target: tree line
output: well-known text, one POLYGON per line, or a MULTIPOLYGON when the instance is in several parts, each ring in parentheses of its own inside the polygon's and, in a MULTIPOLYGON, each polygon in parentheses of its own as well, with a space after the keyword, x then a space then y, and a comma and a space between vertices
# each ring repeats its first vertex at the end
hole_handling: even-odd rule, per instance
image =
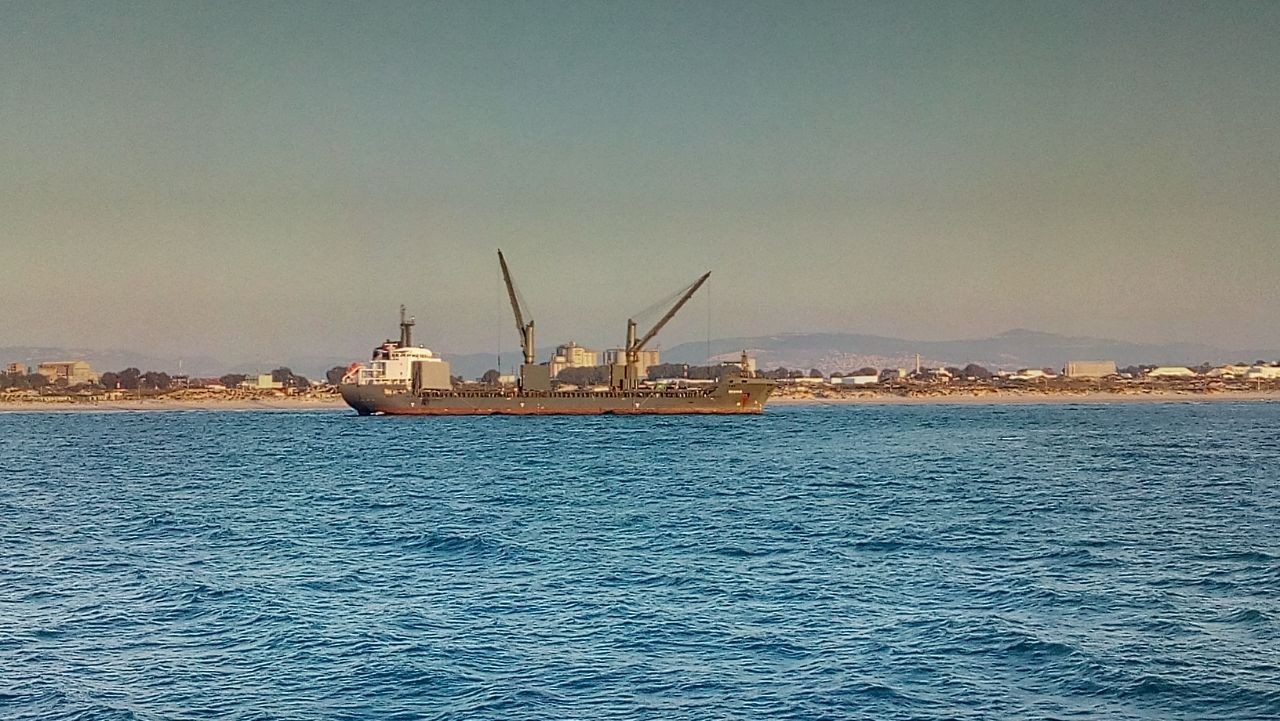
MULTIPOLYGON (((142 371, 134 366, 118 371, 103 372, 96 382, 71 385, 64 378, 53 381, 38 373, 0 373, 0 390, 39 390, 48 386, 69 389, 92 390, 166 391, 174 388, 174 378, 167 373, 160 371, 142 371)), ((287 388, 302 390, 311 386, 310 380, 285 366, 270 371, 272 379, 287 388)), ((235 388, 250 376, 242 374, 226 374, 218 378, 218 382, 225 387, 235 388)))
POLYGON ((0 374, 0 390, 37 390, 49 384, 49 379, 43 375, 36 373, 6 373, 0 374))

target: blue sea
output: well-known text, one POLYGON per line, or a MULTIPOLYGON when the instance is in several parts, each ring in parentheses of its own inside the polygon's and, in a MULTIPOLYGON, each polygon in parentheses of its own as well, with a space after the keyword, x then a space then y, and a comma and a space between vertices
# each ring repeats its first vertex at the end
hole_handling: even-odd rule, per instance
POLYGON ((1280 404, 1215 402, 1117 405, 781 406, 758 417, 362 418, 348 412, 102 412, 0 415, 0 718, 48 719, 1280 719, 1280 404))

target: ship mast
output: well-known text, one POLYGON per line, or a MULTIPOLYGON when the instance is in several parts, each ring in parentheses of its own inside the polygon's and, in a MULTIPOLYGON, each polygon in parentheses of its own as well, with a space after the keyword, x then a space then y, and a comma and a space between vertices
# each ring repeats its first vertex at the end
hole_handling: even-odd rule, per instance
POLYGON ((627 324, 625 354, 625 368, 620 383, 614 383, 628 389, 635 389, 639 384, 639 357, 642 349, 676 314, 708 279, 711 273, 707 272, 696 280, 680 297, 672 307, 642 336, 637 339, 637 325, 634 319, 628 319, 627 324))
POLYGON ((402 304, 400 307, 400 334, 399 347, 406 348, 411 345, 411 338, 412 328, 415 324, 415 318, 409 317, 406 321, 406 307, 402 304))

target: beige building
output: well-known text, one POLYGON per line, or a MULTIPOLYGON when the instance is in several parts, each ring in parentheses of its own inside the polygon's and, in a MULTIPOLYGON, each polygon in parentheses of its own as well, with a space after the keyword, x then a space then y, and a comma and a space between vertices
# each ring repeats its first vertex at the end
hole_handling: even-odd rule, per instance
MULTIPOLYGON (((639 365, 639 372, 642 377, 647 376, 648 368, 660 364, 660 352, 657 350, 641 350, 638 357, 639 365)), ((604 351, 604 365, 610 365, 625 363, 626 358, 624 349, 615 348, 604 351)))
POLYGON ((1117 375, 1117 368, 1114 361, 1071 361, 1066 364, 1064 371, 1066 378, 1102 378, 1117 375))
POLYGON ((850 375, 841 377, 834 377, 830 379, 830 383, 834 385, 845 385, 849 386, 860 385, 868 385, 877 384, 880 380, 880 375, 850 375))
POLYGON ((1047 373, 1042 369, 1033 369, 1023 368, 1008 377, 1012 380, 1036 380, 1054 378, 1051 374, 1047 373))
POLYGON ((4 373, 9 374, 13 374, 26 375, 28 372, 28 368, 22 363, 13 362, 6 365, 4 373))
POLYGON ((1206 373, 1206 377, 1217 378, 1240 378, 1245 376, 1249 370, 1249 366, 1228 364, 1223 366, 1215 367, 1206 373))
POLYGON ((558 346, 549 364, 549 370, 551 377, 557 376, 559 372, 567 368, 582 367, 593 367, 599 365, 600 353, 580 346, 571 341, 567 344, 558 346))
POLYGON ((1163 366, 1154 368, 1147 372, 1147 377, 1162 378, 1186 378, 1195 377, 1197 373, 1186 367, 1167 367, 1163 366))
POLYGON ((260 374, 256 376, 250 376, 240 383, 240 387, 245 389, 260 390, 283 389, 284 383, 274 380, 272 374, 260 374))
POLYGON ((1272 366, 1252 366, 1246 371, 1244 378, 1251 380, 1271 380, 1280 379, 1280 367, 1272 366))
POLYGON ((82 361, 41 362, 37 368, 37 373, 46 377, 53 383, 63 379, 69 385, 76 385, 86 383, 94 383, 99 379, 99 375, 94 372, 87 362, 82 361))
POLYGON ((1195 377, 1197 374, 1189 368, 1185 367, 1167 366, 1161 366, 1149 370, 1146 375, 1150 377, 1165 378, 1186 378, 1195 377))

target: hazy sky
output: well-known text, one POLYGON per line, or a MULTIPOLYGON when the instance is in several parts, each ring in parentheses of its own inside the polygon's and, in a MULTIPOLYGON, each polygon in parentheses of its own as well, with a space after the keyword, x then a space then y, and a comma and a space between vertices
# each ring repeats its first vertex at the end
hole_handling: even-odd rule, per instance
POLYGON ((1280 346, 1280 2, 931 3, 807 2, 75 3, 0 3, 0 343, 81 346, 222 357, 324 353, 359 355, 394 330, 397 303, 408 303, 429 346, 456 352, 514 348, 515 334, 499 284, 495 248, 506 250, 545 344, 572 339, 595 346, 620 342, 626 317, 711 269, 710 288, 660 337, 667 344, 714 336, 822 330, 928 338, 976 337, 1016 327, 1140 340, 1190 340, 1240 347, 1280 346))

